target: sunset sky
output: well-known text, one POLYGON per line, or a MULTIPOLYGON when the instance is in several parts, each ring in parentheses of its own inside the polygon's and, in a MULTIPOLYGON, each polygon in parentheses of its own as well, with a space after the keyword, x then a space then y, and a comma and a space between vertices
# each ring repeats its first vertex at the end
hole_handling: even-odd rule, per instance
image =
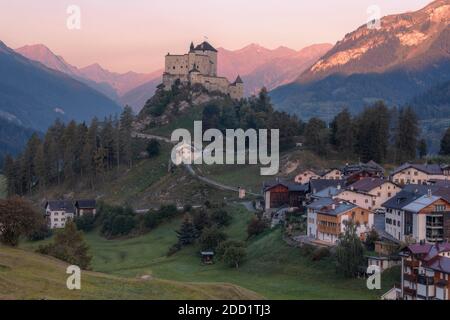
POLYGON ((417 10, 431 2, 430 0, 321 0, 317 1, 289 0, 118 0, 16 0, 12 1, 0 0, 0 39, 13 49, 24 45, 41 43, 47 46, 54 52, 62 56, 70 63, 80 67, 97 62, 108 69, 119 72, 125 72, 131 70, 139 72, 150 72, 162 67, 164 56, 167 52, 182 53, 186 51, 191 40, 198 44, 206 35, 213 46, 231 49, 238 49, 252 43, 257 43, 268 48, 286 46, 297 50, 310 44, 326 42, 334 43, 348 33, 367 21, 368 15, 366 11, 369 6, 375 4, 380 7, 382 15, 417 10), (69 5, 78 5, 81 10, 81 30, 69 30, 66 26, 67 15, 66 10, 69 5))

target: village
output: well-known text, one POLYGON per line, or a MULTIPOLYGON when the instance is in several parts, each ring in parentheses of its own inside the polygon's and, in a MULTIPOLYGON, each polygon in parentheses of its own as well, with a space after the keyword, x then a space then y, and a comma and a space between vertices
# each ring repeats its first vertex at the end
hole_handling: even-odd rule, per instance
MULTIPOLYGON (((450 167, 433 164, 403 164, 387 175, 383 167, 372 161, 367 163, 347 164, 342 167, 322 171, 310 169, 298 170, 292 180, 278 179, 264 182, 262 189, 262 196, 253 201, 255 209, 263 212, 263 217, 272 228, 282 226, 286 231, 288 241, 299 247, 310 246, 332 250, 339 242, 349 223, 354 223, 361 242, 376 233, 372 254, 365 256, 367 265, 361 266, 361 276, 368 277, 367 270, 372 266, 380 273, 398 265, 401 269, 401 277, 393 288, 382 295, 382 299, 391 300, 449 300, 450 248, 450 167), (292 222, 289 216, 301 217, 292 222)), ((96 200, 54 200, 45 202, 45 214, 49 227, 53 229, 64 228, 66 222, 87 213, 96 215, 96 200)), ((204 263, 213 263, 214 251, 202 252, 204 263)), ((243 202, 248 196, 243 189, 239 189, 239 197, 243 202)))
POLYGON ((373 255, 367 256, 367 267, 376 266, 381 273, 394 266, 401 266, 401 279, 398 279, 399 284, 383 295, 381 299, 394 300, 400 299, 409 300, 449 300, 450 248, 450 174, 449 167, 436 164, 414 164, 406 163, 393 170, 387 177, 384 169, 374 161, 363 164, 349 164, 341 168, 334 168, 321 172, 311 169, 299 171, 292 181, 277 180, 268 182, 263 185, 265 215, 273 225, 286 223, 286 216, 294 212, 300 212, 305 218, 306 234, 293 235, 292 239, 301 245, 305 243, 316 246, 334 247, 350 221, 356 225, 357 234, 364 241, 372 231, 378 235, 378 239, 375 243, 373 255))

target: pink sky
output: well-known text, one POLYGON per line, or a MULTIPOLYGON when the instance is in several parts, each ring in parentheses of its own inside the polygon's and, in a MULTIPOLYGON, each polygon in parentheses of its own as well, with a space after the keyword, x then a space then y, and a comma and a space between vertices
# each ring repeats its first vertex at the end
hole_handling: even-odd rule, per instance
POLYGON ((90 0, 57 1, 53 0, 0 0, 0 39, 13 49, 28 44, 43 43, 56 53, 63 56, 69 63, 82 67, 96 62, 113 71, 125 72, 130 70, 147 73, 163 67, 164 56, 167 52, 182 53, 186 51, 191 40, 198 43, 206 36, 214 46, 230 49, 238 49, 252 43, 257 43, 268 48, 283 46, 298 49, 311 44, 326 42, 335 43, 346 34, 366 22, 368 15, 366 11, 369 6, 375 4, 380 6, 382 15, 418 10, 432 1, 428 0, 321 0, 317 1, 303 0, 90 0), (67 15, 66 10, 69 5, 78 5, 81 10, 81 30, 68 30, 66 26, 67 15))

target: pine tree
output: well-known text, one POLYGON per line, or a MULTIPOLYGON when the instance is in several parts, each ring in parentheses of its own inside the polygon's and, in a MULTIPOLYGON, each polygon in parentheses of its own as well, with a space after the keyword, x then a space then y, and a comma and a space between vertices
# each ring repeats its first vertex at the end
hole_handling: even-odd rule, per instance
POLYGON ((178 239, 178 243, 181 245, 187 245, 191 244, 195 241, 196 235, 196 230, 191 217, 189 214, 185 214, 184 219, 180 228, 180 230, 176 231, 178 239))
POLYGON ((443 138, 441 139, 440 154, 443 155, 450 155, 450 126, 445 132, 443 138))
POLYGON ((362 161, 366 162, 372 160, 381 163, 386 159, 389 142, 390 112, 384 103, 381 101, 366 109, 356 118, 356 125, 357 131, 355 148, 362 161))
POLYGON ((344 234, 340 236, 339 242, 336 248, 336 253, 337 267, 345 276, 352 277, 356 276, 358 272, 360 266, 364 264, 364 248, 362 243, 357 234, 356 229, 356 225, 351 221, 346 223, 345 230, 344 234))
POLYGON ((126 106, 123 111, 120 118, 120 138, 121 142, 122 158, 127 165, 131 168, 132 164, 133 151, 132 146, 132 136, 131 138, 133 119, 134 121, 133 113, 131 107, 126 106))
POLYGON ((409 160, 413 160, 416 158, 416 154, 418 143, 419 129, 417 117, 412 108, 408 107, 403 109, 399 112, 397 129, 395 135, 395 145, 397 158, 397 162, 403 162, 409 160))
POLYGON ((77 126, 75 122, 71 121, 65 129, 63 137, 64 145, 63 161, 64 171, 64 178, 68 181, 73 183, 75 176, 76 150, 76 142, 77 126))
POLYGON ((11 196, 17 194, 17 185, 18 181, 16 166, 14 159, 8 154, 5 156, 4 163, 4 171, 7 181, 7 192, 8 196, 11 196))
POLYGON ((427 144, 425 139, 420 139, 418 145, 418 152, 420 159, 424 158, 427 154, 428 153, 428 149, 427 144))
POLYGON ((338 113, 330 125, 331 132, 330 137, 330 143, 336 147, 336 150, 348 156, 353 152, 354 146, 354 128, 351 115, 346 107, 344 110, 338 113))
POLYGON ((45 163, 44 145, 41 143, 38 147, 34 161, 35 172, 37 177, 38 182, 41 189, 45 189, 46 186, 48 181, 46 168, 45 163))
POLYGON ((304 133, 305 141, 305 146, 307 147, 316 153, 320 155, 326 154, 327 150, 327 130, 325 122, 317 118, 311 118, 307 124, 305 130, 305 135, 304 133))

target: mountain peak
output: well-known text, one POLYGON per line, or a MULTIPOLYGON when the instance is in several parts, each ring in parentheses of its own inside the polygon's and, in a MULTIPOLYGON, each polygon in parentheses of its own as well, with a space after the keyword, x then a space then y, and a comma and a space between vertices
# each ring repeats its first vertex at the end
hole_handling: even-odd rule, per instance
MULTIPOLYGON (((335 73, 347 75, 356 73, 383 72, 400 64, 404 65, 417 58, 429 50, 438 39, 444 44, 450 21, 450 2, 446 0, 438 0, 417 11, 386 16, 381 19, 381 27, 377 29, 371 29, 364 25, 352 32, 345 35, 323 58, 318 61, 299 78, 300 82, 308 82, 321 79, 335 73)), ((443 50, 437 44, 431 56, 449 59, 448 51, 443 50)))

